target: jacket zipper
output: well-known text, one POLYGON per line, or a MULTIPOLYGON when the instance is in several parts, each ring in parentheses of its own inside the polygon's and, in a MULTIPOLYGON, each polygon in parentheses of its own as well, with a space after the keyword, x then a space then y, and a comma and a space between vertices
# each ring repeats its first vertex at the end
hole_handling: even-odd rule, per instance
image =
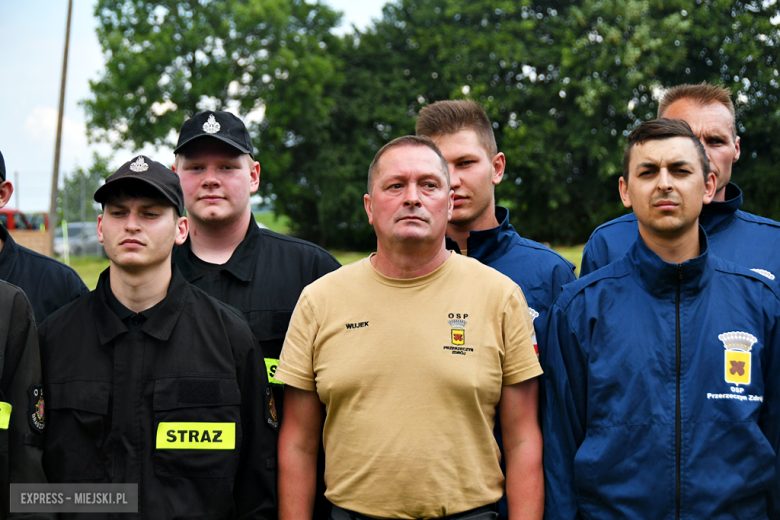
POLYGON ((675 306, 676 316, 676 426, 675 434, 676 446, 676 512, 675 519, 680 520, 681 494, 681 402, 680 389, 681 367, 681 343, 680 320, 680 303, 681 281, 683 277, 683 269, 682 264, 678 264, 678 278, 677 282, 675 306))

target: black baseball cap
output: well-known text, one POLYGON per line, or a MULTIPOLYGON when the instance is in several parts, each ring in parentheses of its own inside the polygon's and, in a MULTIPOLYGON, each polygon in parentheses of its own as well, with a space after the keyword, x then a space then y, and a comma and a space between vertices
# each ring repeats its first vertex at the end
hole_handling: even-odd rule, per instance
POLYGON ((184 215, 184 200, 183 193, 178 175, 160 163, 152 160, 145 156, 141 155, 125 163, 115 172, 108 177, 105 182, 94 194, 94 200, 103 205, 113 189, 117 187, 118 183, 133 180, 148 184, 158 191, 164 198, 172 203, 180 216, 184 215))
POLYGON ((6 178, 6 174, 5 165, 3 157, 2 152, 0 152, 0 182, 4 182, 6 178))
POLYGON ((228 144, 243 153, 248 154, 254 159, 253 147, 250 135, 245 125, 238 117, 231 113, 223 111, 207 111, 196 114, 183 123, 174 154, 178 154, 184 146, 196 139, 204 137, 216 138, 228 144))

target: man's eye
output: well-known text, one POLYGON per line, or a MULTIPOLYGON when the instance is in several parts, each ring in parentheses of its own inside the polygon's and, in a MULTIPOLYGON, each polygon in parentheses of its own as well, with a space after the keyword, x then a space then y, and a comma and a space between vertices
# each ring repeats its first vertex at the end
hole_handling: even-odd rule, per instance
POLYGON ((467 161, 462 161, 457 164, 458 167, 467 167, 476 162, 477 161, 471 160, 465 160, 467 161))

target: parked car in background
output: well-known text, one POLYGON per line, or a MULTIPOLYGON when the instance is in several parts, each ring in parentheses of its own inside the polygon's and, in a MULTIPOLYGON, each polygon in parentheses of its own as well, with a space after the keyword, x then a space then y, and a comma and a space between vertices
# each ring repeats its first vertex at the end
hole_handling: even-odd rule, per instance
POLYGON ((7 230, 11 231, 20 229, 27 230, 35 229, 29 218, 21 212, 15 209, 5 206, 7 207, 0 208, 0 222, 7 230))
MULTIPOLYGON (((94 256, 101 256, 105 257, 105 251, 97 236, 97 222, 72 222, 67 224, 69 252, 69 256, 79 256, 83 255, 94 256)), ((55 231, 54 248, 55 255, 59 256, 63 256, 65 252, 65 243, 62 226, 58 226, 55 231)))

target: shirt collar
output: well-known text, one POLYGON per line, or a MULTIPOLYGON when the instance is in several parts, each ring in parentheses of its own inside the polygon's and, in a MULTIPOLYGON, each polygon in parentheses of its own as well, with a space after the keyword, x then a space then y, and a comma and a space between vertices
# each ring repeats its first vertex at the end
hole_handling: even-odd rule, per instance
MULTIPOLYGON (((260 244, 262 237, 258 226, 253 217, 251 217, 246 235, 226 263, 222 266, 221 270, 229 272, 236 278, 244 282, 251 282, 259 252, 260 244)), ((176 265, 179 265, 184 277, 193 282, 202 277, 200 273, 192 263, 188 256, 192 254, 190 236, 182 246, 174 246, 173 259, 176 265)))
MULTIPOLYGON (((186 298, 190 291, 190 287, 175 264, 173 264, 171 280, 166 297, 159 304, 141 313, 148 318, 140 330, 159 340, 167 341, 183 309, 186 298)), ((129 330, 122 320, 125 316, 125 312, 120 309, 121 316, 115 312, 108 295, 111 292, 109 278, 110 267, 101 273, 95 292, 92 312, 98 332, 101 344, 106 344, 121 334, 129 330)), ((130 314, 134 313, 119 303, 130 314)))
POLYGON ((2 250, 0 252, 0 279, 7 280, 14 268, 18 258, 17 251, 17 246, 10 234, 4 226, 0 225, 0 239, 2 239, 4 243, 2 250))
MULTIPOLYGON (((483 263, 490 263, 493 259, 502 257, 512 245, 512 237, 516 232, 509 222, 509 213, 508 209, 500 206, 495 206, 495 215, 496 219, 500 224, 496 227, 484 230, 475 231, 471 231, 467 240, 467 251, 469 256, 478 260, 483 263)), ((447 237, 446 241, 448 249, 461 253, 458 244, 451 238, 447 237)))
POLYGON ((621 261, 627 265, 635 281, 648 293, 655 297, 665 298, 676 293, 678 279, 680 282, 681 293, 695 294, 701 291, 706 285, 711 277, 714 268, 709 264, 713 261, 708 252, 708 238, 703 228, 699 227, 700 255, 680 264, 666 262, 647 246, 640 235, 621 261))
POLYGON ((725 189, 725 200, 718 202, 714 201, 704 206, 699 220, 701 225, 707 233, 712 234, 717 229, 733 219, 737 210, 741 207, 743 200, 742 193, 739 187, 733 183, 729 183, 725 189))

